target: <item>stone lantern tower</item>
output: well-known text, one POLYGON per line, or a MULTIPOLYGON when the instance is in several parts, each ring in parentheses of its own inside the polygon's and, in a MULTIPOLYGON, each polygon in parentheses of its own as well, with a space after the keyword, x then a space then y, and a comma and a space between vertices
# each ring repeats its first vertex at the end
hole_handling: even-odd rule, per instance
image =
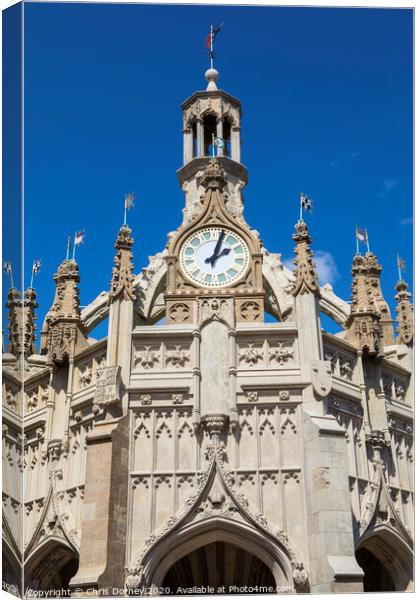
POLYGON ((214 69, 208 69, 204 75, 208 83, 206 90, 196 92, 184 101, 182 105, 183 117, 183 136, 184 140, 183 165, 177 172, 179 180, 183 190, 186 194, 186 206, 184 210, 184 222, 190 221, 199 211, 199 199, 204 190, 201 186, 200 181, 206 161, 213 155, 212 142, 214 138, 223 139, 223 147, 214 148, 214 153, 221 163, 227 176, 228 192, 230 200, 228 207, 235 216, 242 215, 243 209, 241 191, 247 182, 247 170, 241 163, 241 142, 240 135, 241 105, 239 100, 217 87, 218 71, 214 69))

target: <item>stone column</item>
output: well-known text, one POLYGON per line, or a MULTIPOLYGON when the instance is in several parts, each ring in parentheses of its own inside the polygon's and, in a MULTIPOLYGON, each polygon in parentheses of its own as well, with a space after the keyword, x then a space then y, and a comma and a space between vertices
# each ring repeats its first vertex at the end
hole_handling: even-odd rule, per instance
POLYGON ((185 129, 184 129, 183 133, 184 137, 184 149, 183 147, 184 153, 183 160, 184 164, 185 164, 192 160, 193 156, 192 130, 189 128, 185 129))
POLYGON ((240 134, 240 127, 236 127, 232 126, 231 129, 231 159, 239 163, 241 162, 241 157, 240 134))
POLYGON ((197 157, 201 157, 204 156, 204 133, 203 124, 201 120, 197 120, 196 124, 196 128, 197 150, 197 157))

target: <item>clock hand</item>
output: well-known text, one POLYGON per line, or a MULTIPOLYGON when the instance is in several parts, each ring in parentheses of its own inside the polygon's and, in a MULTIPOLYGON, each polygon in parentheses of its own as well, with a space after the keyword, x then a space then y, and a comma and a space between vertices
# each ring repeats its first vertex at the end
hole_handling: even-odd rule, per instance
POLYGON ((221 231, 217 242, 212 255, 206 259, 205 258, 205 263, 210 263, 213 269, 215 261, 216 261, 219 255, 219 251, 222 243, 225 236, 225 232, 221 231))
POLYGON ((213 255, 215 257, 217 257, 224 238, 225 236, 225 232, 222 230, 220 234, 219 238, 216 244, 213 255))
POLYGON ((231 250, 230 248, 223 248, 221 252, 215 257, 215 261, 216 260, 221 257, 229 254, 231 250))
POLYGON ((229 254, 231 250, 230 248, 224 248, 217 256, 214 254, 206 259, 205 258, 205 263, 210 263, 212 267, 213 268, 214 268, 216 261, 221 257, 229 254))

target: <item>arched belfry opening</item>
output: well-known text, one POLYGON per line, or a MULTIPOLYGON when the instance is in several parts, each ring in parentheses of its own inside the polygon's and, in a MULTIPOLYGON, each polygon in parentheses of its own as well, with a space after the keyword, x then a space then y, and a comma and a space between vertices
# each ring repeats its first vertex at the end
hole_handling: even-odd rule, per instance
POLYGON ((231 123, 229 119, 224 117, 223 122, 222 131, 222 135, 224 142, 224 146, 221 153, 225 156, 230 157, 231 157, 231 123))
POLYGON ((170 567, 163 580, 162 587, 174 594, 180 593, 179 588, 204 587, 215 591, 210 593, 226 594, 243 593, 275 593, 276 585, 274 577, 267 565, 260 559, 249 552, 226 542, 217 541, 202 546, 181 558, 170 567))
POLYGON ((204 152, 206 156, 211 156, 212 154, 213 135, 215 139, 217 136, 217 121, 216 116, 212 114, 204 115, 203 123, 204 133, 204 152))

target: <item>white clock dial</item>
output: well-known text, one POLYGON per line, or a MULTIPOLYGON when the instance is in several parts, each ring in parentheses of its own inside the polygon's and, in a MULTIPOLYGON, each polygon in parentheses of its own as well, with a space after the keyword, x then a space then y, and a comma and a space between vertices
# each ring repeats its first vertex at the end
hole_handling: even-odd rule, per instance
POLYGON ((211 288, 219 288, 232 284, 242 277, 249 264, 249 252, 246 243, 239 235, 228 229, 221 227, 209 227, 200 230, 191 235, 182 246, 180 256, 181 266, 186 277, 193 282, 201 286, 211 288))

